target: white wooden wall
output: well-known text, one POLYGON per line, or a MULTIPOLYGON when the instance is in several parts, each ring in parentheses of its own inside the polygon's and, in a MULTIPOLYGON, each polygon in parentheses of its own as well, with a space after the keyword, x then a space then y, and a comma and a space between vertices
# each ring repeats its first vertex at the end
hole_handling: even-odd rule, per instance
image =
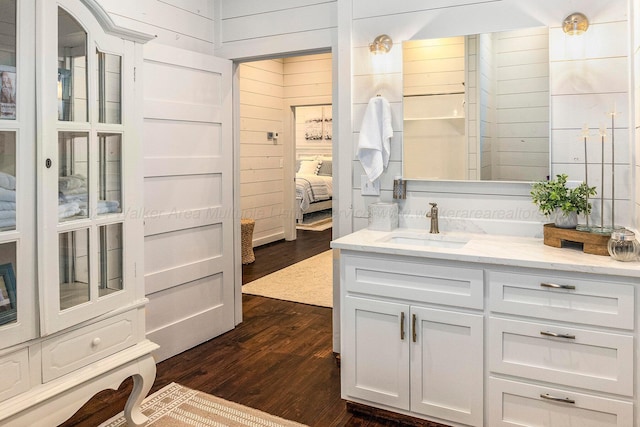
MULTIPOLYGON (((569 0, 536 2, 535 7, 523 0, 492 2, 461 0, 441 0, 432 2, 408 1, 400 3, 373 3, 365 0, 346 0, 340 4, 339 16, 351 14, 353 71, 351 80, 353 147, 355 153, 360 125, 367 101, 378 92, 387 98, 392 104, 394 134, 390 165, 381 178, 382 199, 391 200, 392 179, 401 172, 402 112, 401 49, 392 49, 385 64, 373 64, 367 46, 381 32, 390 35, 396 45, 404 40, 429 38, 474 33, 502 31, 519 26, 550 26, 552 119, 552 174, 567 173, 572 179, 582 180, 584 175, 579 140, 580 130, 585 122, 595 131, 615 102, 621 112, 616 119, 616 223, 631 224, 631 185, 629 121, 629 64, 627 59, 628 41, 626 37, 628 9, 626 0, 614 0, 603 9, 600 2, 593 0, 581 2, 580 8, 590 19, 592 28, 580 38, 574 38, 582 45, 581 58, 568 53, 560 25, 565 16, 574 11, 575 5, 569 0)), ((538 230, 542 219, 531 203, 527 184, 457 183, 438 183, 410 182, 408 188, 410 196, 401 206, 407 217, 426 227, 426 219, 421 219, 430 201, 438 202, 443 218, 478 218, 490 228, 507 218, 531 224, 529 230, 538 230)), ((367 226, 367 205, 377 197, 361 196, 359 186, 362 167, 353 155, 352 194, 338 194, 343 200, 350 197, 353 202, 354 230, 367 226)), ((595 152, 599 142, 594 137, 590 141, 590 176, 595 176, 601 157, 595 152)), ((611 192, 605 181, 605 216, 609 211, 611 192)), ((597 204, 593 215, 599 215, 600 208, 597 204)), ((611 155, 606 153, 605 162, 610 163, 611 155)), ((589 184, 600 186, 599 178, 589 184)), ((338 119, 349 121, 346 113, 338 119)), ((493 227, 492 231, 505 230, 493 227)))
POLYGON ((239 65, 240 113, 240 179, 241 211, 244 218, 255 219, 253 238, 253 245, 257 246, 284 238, 284 219, 283 214, 284 192, 284 178, 283 169, 284 165, 283 110, 284 83, 282 59, 246 62, 239 65), (277 132, 280 136, 276 141, 267 139, 267 132, 277 132))
POLYGON ((202 53, 212 53, 214 40, 213 9, 213 0, 99 0, 100 4, 109 14, 116 24, 135 29, 158 36, 156 41, 161 44, 202 53))

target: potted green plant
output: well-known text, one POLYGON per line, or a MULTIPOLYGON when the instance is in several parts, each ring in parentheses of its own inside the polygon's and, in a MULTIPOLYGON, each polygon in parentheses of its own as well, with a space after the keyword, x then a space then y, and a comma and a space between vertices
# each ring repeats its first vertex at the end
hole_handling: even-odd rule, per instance
POLYGON ((540 212, 548 217, 554 217, 555 226, 562 228, 575 228, 577 224, 577 215, 583 213, 587 215, 591 212, 591 205, 588 200, 591 196, 596 196, 596 187, 590 187, 584 182, 574 188, 568 188, 567 183, 568 176, 564 174, 558 174, 555 179, 546 181, 535 182, 532 186, 531 193, 532 201, 536 204, 540 212))

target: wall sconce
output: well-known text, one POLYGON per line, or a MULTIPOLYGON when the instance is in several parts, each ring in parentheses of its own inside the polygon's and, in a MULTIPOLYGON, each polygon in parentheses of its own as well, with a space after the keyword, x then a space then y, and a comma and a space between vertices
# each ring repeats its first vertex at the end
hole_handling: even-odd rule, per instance
POLYGON ((564 19, 563 26, 563 30, 566 34, 571 35, 579 35, 585 32, 589 28, 589 23, 587 17, 581 13, 577 12, 568 16, 564 19))
POLYGON ((384 34, 380 35, 374 39, 373 43, 369 44, 369 48, 371 53, 375 54, 384 53, 388 53, 391 49, 393 45, 392 39, 388 35, 384 34))

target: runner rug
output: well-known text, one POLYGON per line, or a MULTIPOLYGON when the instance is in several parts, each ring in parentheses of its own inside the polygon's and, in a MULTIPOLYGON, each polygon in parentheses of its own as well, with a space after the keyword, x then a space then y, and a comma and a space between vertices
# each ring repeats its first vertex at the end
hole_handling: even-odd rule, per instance
POLYGON ((242 293, 325 307, 333 307, 333 250, 329 250, 248 283, 242 286, 242 293))
MULTIPOLYGON (((142 411, 149 419, 147 426, 160 427, 208 427, 212 426, 221 427, 304 427, 304 425, 277 417, 266 413, 198 391, 193 390, 175 383, 171 383, 145 399, 141 405, 142 411)), ((100 427, 126 427, 127 425, 122 412, 111 419, 100 425, 100 427)))

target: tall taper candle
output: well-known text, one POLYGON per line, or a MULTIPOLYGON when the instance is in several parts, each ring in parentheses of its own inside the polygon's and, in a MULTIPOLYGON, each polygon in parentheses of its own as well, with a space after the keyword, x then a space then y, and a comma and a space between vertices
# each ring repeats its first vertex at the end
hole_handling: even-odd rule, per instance
POLYGON ((614 120, 616 112, 615 109, 615 103, 614 106, 613 111, 611 114, 611 163, 612 161, 611 170, 611 207, 611 230, 613 231, 615 228, 615 173, 615 158, 614 135, 614 120))
MULTIPOLYGON (((584 138, 584 152, 585 174, 585 185, 589 186, 588 185, 588 165, 587 144, 587 140, 589 133, 589 129, 587 124, 585 122, 582 133, 584 138)), ((590 230, 589 229, 589 213, 585 211, 586 225, 586 231, 590 230)), ((589 195, 587 192, 587 205, 588 207, 589 199, 589 195)))
POLYGON ((601 198, 601 217, 600 226, 602 232, 604 229, 604 145, 605 141, 606 129, 604 125, 600 127, 601 143, 601 184, 600 188, 601 198))

